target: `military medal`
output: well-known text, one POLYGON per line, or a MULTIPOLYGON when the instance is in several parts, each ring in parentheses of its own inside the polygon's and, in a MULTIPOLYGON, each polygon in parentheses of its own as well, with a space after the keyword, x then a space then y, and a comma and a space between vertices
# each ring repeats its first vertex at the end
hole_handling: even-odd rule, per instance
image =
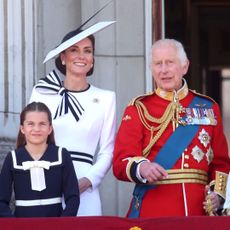
POLYGON ((217 123, 213 109, 202 108, 198 107, 200 108, 185 108, 185 116, 186 116, 185 120, 188 125, 214 125, 214 127, 217 123))

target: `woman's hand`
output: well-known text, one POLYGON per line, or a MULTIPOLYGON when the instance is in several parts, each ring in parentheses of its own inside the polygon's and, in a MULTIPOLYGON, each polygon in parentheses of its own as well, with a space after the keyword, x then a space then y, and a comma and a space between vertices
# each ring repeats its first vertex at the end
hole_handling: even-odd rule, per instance
POLYGON ((87 189, 92 187, 92 185, 90 181, 90 180, 85 177, 82 178, 78 180, 79 186, 79 188, 80 194, 87 190, 87 189))

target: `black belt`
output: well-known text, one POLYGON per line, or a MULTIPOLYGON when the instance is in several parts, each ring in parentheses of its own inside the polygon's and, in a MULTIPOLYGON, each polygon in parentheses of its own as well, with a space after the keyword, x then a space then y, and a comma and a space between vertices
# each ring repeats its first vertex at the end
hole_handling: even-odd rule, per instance
POLYGON ((93 156, 87 153, 78 152, 70 151, 69 152, 73 161, 78 161, 88 163, 92 165, 93 163, 93 156))

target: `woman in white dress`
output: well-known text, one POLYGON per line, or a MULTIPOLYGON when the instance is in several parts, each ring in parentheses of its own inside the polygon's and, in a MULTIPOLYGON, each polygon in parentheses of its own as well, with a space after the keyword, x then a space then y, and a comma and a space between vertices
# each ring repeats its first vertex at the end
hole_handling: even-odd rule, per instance
POLYGON ((58 56, 55 61, 57 69, 65 75, 63 83, 55 71, 48 74, 46 78, 41 79, 35 86, 32 92, 30 101, 38 101, 43 102, 48 106, 52 113, 53 117, 53 125, 56 144, 66 148, 71 152, 71 156, 78 179, 80 194, 80 204, 78 212, 78 216, 93 216, 102 215, 100 195, 99 194, 99 186, 111 166, 112 156, 114 144, 115 130, 116 99, 114 92, 108 90, 100 89, 88 83, 87 77, 93 73, 94 61, 94 50, 95 40, 91 31, 99 30, 113 23, 108 23, 104 25, 95 25, 84 31, 75 30, 69 33, 63 38, 62 43, 48 54, 49 56, 45 61, 57 55, 58 56))

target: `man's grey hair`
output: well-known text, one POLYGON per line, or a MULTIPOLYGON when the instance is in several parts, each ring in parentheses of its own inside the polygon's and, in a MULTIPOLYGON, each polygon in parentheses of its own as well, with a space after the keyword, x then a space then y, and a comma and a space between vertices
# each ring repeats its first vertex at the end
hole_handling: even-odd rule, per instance
MULTIPOLYGON (((169 39, 165 38, 167 39, 162 39, 155 41, 152 47, 152 51, 151 54, 153 54, 155 47, 156 48, 158 48, 162 46, 163 45, 168 45, 174 47, 177 51, 178 58, 180 59, 182 65, 185 65, 186 64, 188 60, 187 55, 181 42, 178 41, 174 39, 169 39)), ((153 60, 153 55, 152 56, 152 62, 153 60)))

